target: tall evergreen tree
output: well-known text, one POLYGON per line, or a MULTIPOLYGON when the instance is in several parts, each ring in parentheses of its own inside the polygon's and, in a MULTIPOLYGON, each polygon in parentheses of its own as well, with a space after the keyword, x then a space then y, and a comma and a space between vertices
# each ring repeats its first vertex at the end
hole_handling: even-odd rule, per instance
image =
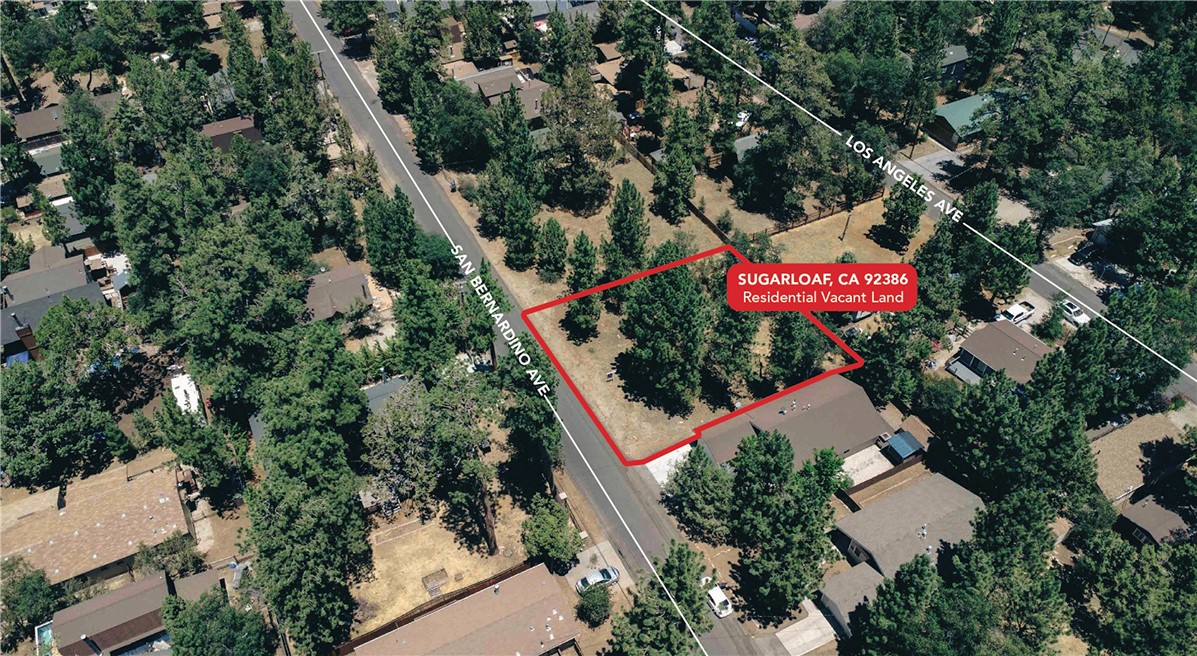
MULTIPOLYGON (((885 210, 883 217, 886 226, 891 232, 901 251, 905 251, 906 247, 911 239, 916 235, 919 227, 919 221, 925 209, 925 204, 922 198, 909 189, 899 187, 893 189, 890 194, 884 201, 885 210)), ((915 175, 912 187, 918 187, 922 182, 919 176, 915 175)))
MULTIPOLYGON (((650 230, 648 222, 644 215, 644 201, 638 190, 629 180, 624 179, 617 188, 611 212, 607 220, 610 232, 610 241, 604 240, 601 248, 604 264, 603 280, 608 281, 617 280, 642 270, 647 252, 647 240, 650 230)), ((627 286, 619 286, 606 292, 606 299, 615 308, 621 307, 627 286)))
POLYGON ((386 286, 399 286, 409 258, 414 257, 417 235, 420 229, 416 223, 410 202, 402 191, 396 186, 393 198, 388 198, 380 192, 374 192, 367 196, 362 215, 362 219, 366 240, 367 258, 376 277, 386 286))
POLYGON ((86 92, 77 90, 67 98, 63 111, 63 131, 65 139, 62 149, 62 161, 64 170, 70 174, 66 184, 66 190, 73 198, 80 219, 95 230, 98 238, 105 242, 111 241, 114 235, 111 214, 110 191, 114 181, 115 160, 105 127, 103 114, 86 92))
POLYGON ((249 41, 248 32, 234 5, 227 4, 222 7, 222 34, 229 48, 227 59, 227 73, 233 89, 237 110, 244 115, 253 115, 259 124, 264 120, 264 113, 270 108, 266 98, 267 87, 263 68, 249 41))
POLYGON ((531 134, 518 93, 512 88, 502 96, 493 121, 490 125, 490 145, 492 153, 492 160, 497 162, 504 174, 522 188, 537 202, 545 195, 544 170, 540 148, 531 134))
POLYGON ((615 119, 611 116, 611 101, 599 97, 585 67, 579 66, 568 71, 561 84, 545 92, 543 113, 549 132, 547 151, 551 153, 545 176, 554 192, 551 198, 554 203, 578 212, 590 212, 600 207, 607 199, 610 189, 610 173, 608 169, 616 155, 615 139, 618 129, 615 119))
MULTIPOLYGON (((597 269, 598 251, 584 232, 579 232, 574 241, 572 251, 569 257, 569 273, 567 279, 567 287, 570 293, 576 293, 590 289, 598 284, 599 277, 597 269)), ((602 308, 599 294, 594 293, 572 301, 566 307, 564 322, 574 339, 587 339, 595 333, 602 308)))
POLYGON ((810 378, 821 371, 823 362, 830 349, 830 341, 814 325, 806 316, 798 312, 785 312, 774 314, 770 320, 770 349, 768 359, 768 364, 771 376, 783 386, 789 386, 810 378))
POLYGON ((464 58, 478 65, 479 70, 495 67, 503 53, 502 28, 497 6, 484 2, 467 4, 465 12, 464 58))
MULTIPOLYGON (((622 375, 624 380, 630 382, 629 391, 640 396, 649 404, 680 414, 689 412, 699 391, 706 332, 710 322, 710 307, 701 285, 688 267, 682 266, 665 270, 632 283, 627 298, 621 330, 633 343, 627 352, 629 367, 622 375)), ((651 266, 660 266, 683 258, 686 254, 682 245, 672 240, 660 246, 654 254, 651 266)))
POLYGON ((671 541, 665 560, 653 560, 671 600, 654 580, 646 580, 637 588, 631 609, 615 619, 608 651, 614 656, 631 656, 639 654, 665 654, 680 655, 696 653, 697 645, 686 626, 701 636, 713 625, 704 601, 704 591, 698 582, 709 573, 703 567, 701 554, 692 550, 683 542, 671 541), (678 618, 679 607, 685 621, 678 618))
POLYGON ((540 233, 537 249, 537 271, 540 278, 547 282, 554 282, 560 279, 565 273, 569 243, 564 231, 560 224, 554 217, 550 217, 545 223, 540 233))
POLYGON ((664 502, 685 530, 695 538, 714 544, 722 544, 729 536, 729 521, 733 496, 733 476, 729 471, 713 462, 704 448, 694 447, 689 450, 685 459, 672 471, 664 488, 664 502))

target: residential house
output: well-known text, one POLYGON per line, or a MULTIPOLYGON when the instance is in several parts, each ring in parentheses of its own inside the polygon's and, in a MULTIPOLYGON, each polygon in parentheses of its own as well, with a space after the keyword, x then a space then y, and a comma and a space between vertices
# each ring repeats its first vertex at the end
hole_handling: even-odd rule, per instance
POLYGON ((927 555, 935 562, 938 552, 946 546, 970 539, 973 531, 972 520, 985 505, 979 497, 940 474, 930 474, 894 491, 837 522, 832 540, 853 566, 851 570, 832 577, 822 586, 820 602, 836 620, 843 632, 850 635, 851 616, 860 605, 871 599, 883 579, 893 577, 902 565, 920 555, 927 555))
POLYGON ((201 134, 209 139, 214 147, 224 152, 230 152, 232 140, 235 135, 240 135, 251 141, 259 142, 263 140, 261 132, 254 124, 253 117, 240 117, 209 123, 201 127, 201 134))
POLYGON ((583 17, 593 22, 597 20, 599 12, 599 0, 530 0, 531 16, 533 21, 542 21, 547 19, 549 15, 555 11, 561 12, 568 19, 577 16, 583 17))
POLYGON ((962 344, 959 352, 948 366, 948 370, 966 383, 975 384, 984 376, 1002 370, 1013 380, 1021 385, 1028 383, 1037 363, 1053 349, 1008 320, 999 320, 988 324, 973 332, 962 344))
POLYGON ((616 61, 622 58, 622 55, 619 51, 616 43, 602 43, 594 45, 597 53, 597 61, 600 63, 616 61))
POLYGON ((204 593, 215 589, 224 590, 223 570, 208 570, 198 574, 174 580, 161 573, 149 577, 61 610, 54 614, 51 626, 57 651, 62 656, 93 656, 157 650, 139 648, 151 645, 169 646, 169 640, 161 616, 161 608, 167 596, 173 594, 185 600, 195 601, 204 593))
POLYGON ((81 254, 69 258, 62 247, 48 246, 34 252, 31 256, 29 269, 4 276, 0 281, 0 306, 6 314, 0 332, 3 341, 2 352, 5 364, 39 358, 35 332, 42 319, 51 307, 66 297, 100 302, 105 300, 103 292, 81 254))
POLYGON ((508 93, 513 87, 523 105, 525 118, 535 127, 539 127, 543 121, 541 114, 543 107, 543 93, 551 86, 541 80, 534 78, 529 74, 510 66, 505 66, 485 70, 460 78, 459 81, 480 93, 489 107, 499 103, 503 94, 508 93))
MULTIPOLYGON (((62 142, 62 134, 64 106, 60 105, 51 105, 40 109, 13 115, 16 132, 25 148, 31 150, 62 142)), ((115 92, 93 96, 92 100, 105 116, 110 116, 121 98, 120 94, 115 92)))
POLYGON ((39 493, 47 496, 39 509, 4 523, 3 557, 21 556, 34 567, 44 570, 50 582, 54 584, 73 579, 104 579, 130 571, 134 557, 142 545, 155 546, 176 533, 193 534, 190 517, 179 494, 175 468, 164 467, 133 477, 117 476, 71 484, 61 494, 55 490, 39 493))
POLYGON ((364 307, 372 304, 373 299, 370 293, 368 278, 356 264, 349 264, 329 271, 322 272, 308 279, 306 305, 311 321, 320 321, 344 315, 358 307, 364 307))
POLYGON ((733 146, 737 161, 744 161, 748 152, 758 146, 761 133, 752 133, 752 134, 736 139, 733 146))
POLYGON ((1197 534, 1194 529, 1179 512, 1164 505, 1154 496, 1147 496, 1122 510, 1116 522, 1116 528, 1120 530, 1141 545, 1161 545, 1167 543, 1185 541, 1197 534))
POLYGON ((549 572, 544 564, 539 564, 488 587, 424 614, 405 624, 356 647, 353 652, 359 656, 451 655, 460 654, 518 654, 529 656, 576 654, 576 640, 582 629, 574 613, 575 602, 565 596, 563 582, 549 572))
POLYGON ((874 599, 877 591, 885 577, 867 563, 858 563, 846 571, 829 578, 820 589, 820 603, 835 620, 838 627, 845 635, 851 636, 851 616, 862 605, 866 605, 874 599))
POLYGON ((62 172, 62 151, 60 145, 56 144, 51 146, 36 149, 31 154, 32 158, 40 169, 43 176, 47 177, 56 175, 62 172))
POLYGON ((992 94, 979 94, 937 107, 933 121, 926 127, 927 133, 947 148, 954 150, 979 132, 982 118, 979 113, 984 111, 985 106, 992 98, 992 94))
POLYGON ((888 438, 895 429, 876 411, 864 388, 840 375, 834 375, 779 397, 773 398, 704 431, 698 444, 708 452, 714 462, 723 465, 729 464, 736 454, 741 440, 751 434, 776 430, 787 436, 793 446, 796 463, 801 463, 816 450, 830 448, 843 457, 873 446, 878 438, 888 438))
POLYGON ((1183 444, 1183 432, 1164 414, 1152 414, 1137 418, 1090 443, 1097 469, 1097 481, 1099 488, 1111 502, 1117 504, 1131 497, 1144 488, 1172 474, 1183 466, 1189 454, 1183 444))
POLYGON ((950 45, 945 48, 943 58, 940 63, 941 80, 945 82, 952 81, 959 81, 964 75, 969 55, 967 48, 963 45, 950 45))

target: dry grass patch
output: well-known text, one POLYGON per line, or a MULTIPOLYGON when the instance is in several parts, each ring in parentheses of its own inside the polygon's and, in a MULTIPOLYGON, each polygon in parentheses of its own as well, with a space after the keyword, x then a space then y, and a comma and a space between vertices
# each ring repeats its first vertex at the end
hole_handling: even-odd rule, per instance
POLYGON ((880 245, 869 236, 870 229, 884 224, 883 216, 884 208, 882 198, 859 205, 852 213, 844 239, 840 240, 848 214, 843 212, 821 219, 774 236, 772 242, 781 249, 781 259, 786 262, 831 262, 844 253, 851 250, 860 262, 896 262, 909 261, 920 246, 928 240, 934 230, 935 220, 925 215, 920 220, 919 230, 903 255, 880 245))

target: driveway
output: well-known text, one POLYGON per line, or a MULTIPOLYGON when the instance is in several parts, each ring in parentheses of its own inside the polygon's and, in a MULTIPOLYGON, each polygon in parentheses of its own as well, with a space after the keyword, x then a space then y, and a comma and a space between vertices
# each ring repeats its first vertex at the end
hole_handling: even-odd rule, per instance
POLYGON ((807 612, 807 617, 777 633, 777 637, 781 642, 788 656, 802 656, 837 639, 835 630, 827 618, 816 606, 811 600, 807 599, 802 602, 802 607, 807 612))

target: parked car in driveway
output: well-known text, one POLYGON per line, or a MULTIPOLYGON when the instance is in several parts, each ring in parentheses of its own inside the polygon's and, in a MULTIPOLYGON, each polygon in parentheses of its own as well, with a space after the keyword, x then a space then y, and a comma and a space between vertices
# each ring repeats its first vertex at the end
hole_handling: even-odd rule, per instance
POLYGON ((994 320, 1007 320, 1017 324, 1021 323, 1033 316, 1036 311, 1036 307, 1032 304, 1026 301, 1022 301, 1008 307, 996 316, 994 320))
POLYGON ((1074 302, 1070 300, 1064 300, 1060 302, 1060 306, 1064 314, 1064 318, 1078 328, 1088 323, 1091 319, 1087 313, 1083 310, 1074 302))
POLYGON ((579 594, 583 593, 589 588, 596 585, 610 585, 618 581, 620 575, 618 570, 613 567, 607 567, 593 571, 585 577, 577 581, 576 588, 579 594))

